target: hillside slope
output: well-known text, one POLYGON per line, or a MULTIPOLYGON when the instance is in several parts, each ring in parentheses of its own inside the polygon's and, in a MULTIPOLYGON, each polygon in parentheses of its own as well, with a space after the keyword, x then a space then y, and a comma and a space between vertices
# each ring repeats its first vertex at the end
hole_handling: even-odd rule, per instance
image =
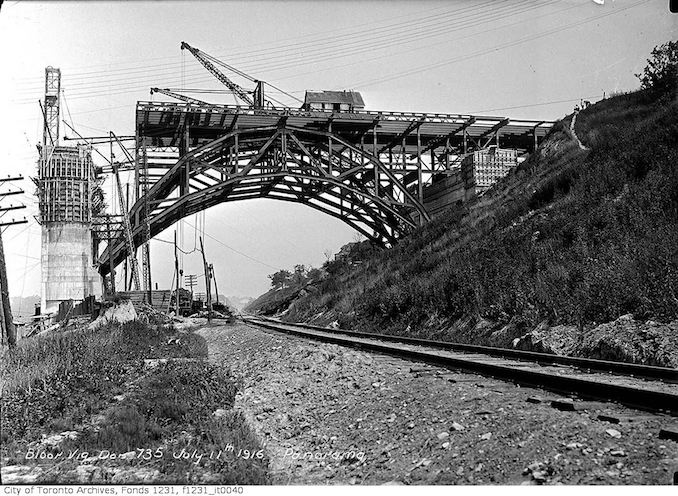
POLYGON ((337 320, 341 327, 501 346, 514 346, 678 366, 667 350, 677 349, 678 322, 667 325, 678 316, 678 106, 675 96, 658 98, 644 90, 603 100, 579 113, 574 128, 585 148, 580 147, 570 130, 571 116, 558 123, 536 153, 479 200, 429 223, 392 249, 381 251, 365 258, 358 268, 338 261, 326 264, 327 275, 316 289, 296 299, 285 314, 286 319, 326 323, 337 320), (612 337, 626 332, 630 338, 616 345, 597 341, 598 325, 625 317, 605 332, 612 337), (652 319, 650 336, 637 346, 628 345, 638 333, 629 314, 642 322, 652 319), (647 340, 654 342, 647 351, 647 340))

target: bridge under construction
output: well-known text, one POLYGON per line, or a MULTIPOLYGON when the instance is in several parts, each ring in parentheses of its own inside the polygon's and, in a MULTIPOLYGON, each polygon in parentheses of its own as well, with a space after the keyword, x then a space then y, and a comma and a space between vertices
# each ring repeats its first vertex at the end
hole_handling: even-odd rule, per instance
MULTIPOLYGON (((81 174, 93 188, 82 195, 88 198, 87 216, 65 220, 86 225, 92 237, 91 263, 104 279, 123 261, 131 270, 131 277, 125 279, 125 289, 151 289, 149 240, 181 219, 220 203, 259 198, 267 198, 304 204, 339 219, 375 243, 389 247, 448 206, 480 194, 497 178, 505 174, 527 153, 534 151, 552 126, 553 122, 481 115, 369 111, 361 108, 362 98, 356 92, 307 92, 307 100, 297 109, 266 97, 266 83, 247 76, 256 86, 250 91, 236 84, 222 72, 224 68, 236 70, 188 44, 181 44, 243 103, 239 105, 216 105, 167 89, 152 88, 181 102, 137 102, 134 135, 85 138, 78 134, 81 148, 86 145, 107 160, 95 179, 89 176, 91 168, 81 174), (117 183, 121 216, 92 212, 93 196, 102 194, 95 186, 105 174, 111 174, 117 183), (116 142, 125 153, 124 160, 117 161, 96 150, 97 144, 116 142), (122 192, 119 174, 122 170, 134 175, 132 191, 122 192), (142 267, 139 271, 135 252, 142 247, 142 267), (484 163, 485 178, 472 170, 484 163), (338 93, 352 97, 333 102, 338 93), (428 192, 438 184, 434 201, 428 192), (460 194, 452 192, 459 184, 460 194)), ((49 164, 57 146, 46 125, 46 136, 40 163, 49 164)), ((43 191, 41 205, 43 220, 49 222, 50 203, 43 191)), ((44 275, 53 269, 43 267, 43 292, 59 283, 55 275, 51 285, 44 275)), ((90 238, 81 235, 84 253, 90 238)), ((91 285, 90 276, 84 273, 79 278, 91 285)), ((106 291, 115 290, 112 279, 106 291)), ((62 177, 66 191, 69 182, 62 177)), ((52 291, 55 302, 59 291, 52 291)))

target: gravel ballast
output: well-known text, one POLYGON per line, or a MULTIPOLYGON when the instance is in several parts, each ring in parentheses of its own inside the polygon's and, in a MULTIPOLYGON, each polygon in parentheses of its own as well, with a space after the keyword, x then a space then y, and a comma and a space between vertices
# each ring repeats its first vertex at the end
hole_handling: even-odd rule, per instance
POLYGON ((537 389, 521 387, 494 379, 329 344, 308 341, 240 324, 207 327, 198 331, 208 343, 209 359, 230 369, 244 381, 236 400, 236 408, 241 409, 260 438, 271 461, 272 482, 283 484, 670 484, 678 467, 678 442, 659 438, 660 429, 677 424, 672 417, 646 413, 611 404, 575 401, 575 410, 553 408, 550 402, 566 398, 537 389))

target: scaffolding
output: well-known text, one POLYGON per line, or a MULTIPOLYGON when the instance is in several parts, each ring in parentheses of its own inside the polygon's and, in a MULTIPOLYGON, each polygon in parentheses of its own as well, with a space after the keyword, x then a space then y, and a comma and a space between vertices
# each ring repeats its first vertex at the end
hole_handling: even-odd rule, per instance
POLYGON ((104 208, 103 193, 92 159, 92 150, 90 146, 59 146, 60 83, 61 71, 48 66, 45 70, 45 100, 41 104, 44 120, 43 140, 37 165, 38 173, 34 180, 37 190, 39 209, 39 221, 42 227, 41 260, 42 283, 41 308, 43 313, 55 313, 62 302, 68 300, 80 301, 90 296, 101 294, 99 280, 93 263, 96 240, 93 240, 91 227, 93 218, 104 208))
POLYGON ((38 164, 38 176, 37 180, 40 216, 41 224, 53 222, 67 222, 90 223, 92 219, 93 201, 93 190, 99 188, 93 165, 90 151, 84 147, 52 147, 48 146, 40 158, 38 164))

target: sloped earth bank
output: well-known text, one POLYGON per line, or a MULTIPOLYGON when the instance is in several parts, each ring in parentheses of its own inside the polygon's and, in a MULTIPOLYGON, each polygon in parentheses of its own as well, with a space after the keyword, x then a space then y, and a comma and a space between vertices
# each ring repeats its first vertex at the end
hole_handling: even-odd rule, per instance
POLYGON ((238 324, 205 328, 197 332, 207 340, 209 359, 231 369, 233 375, 242 377, 243 386, 236 398, 235 408, 243 411, 269 455, 272 483, 285 484, 670 484, 678 463, 678 442, 658 439, 659 429, 674 422, 671 418, 628 409, 615 405, 592 404, 591 410, 569 412, 552 409, 547 402, 535 405, 526 400, 531 397, 553 398, 552 393, 517 386, 484 377, 322 343, 311 342, 238 324), (618 425, 596 419, 602 412, 622 419, 618 425))
POLYGON ((667 323, 648 321, 643 322, 634 320, 631 314, 620 316, 615 321, 599 325, 590 330, 580 331, 574 326, 559 326, 551 327, 541 323, 537 328, 514 340, 512 345, 517 348, 534 351, 643 364, 678 368, 678 321, 667 323))

